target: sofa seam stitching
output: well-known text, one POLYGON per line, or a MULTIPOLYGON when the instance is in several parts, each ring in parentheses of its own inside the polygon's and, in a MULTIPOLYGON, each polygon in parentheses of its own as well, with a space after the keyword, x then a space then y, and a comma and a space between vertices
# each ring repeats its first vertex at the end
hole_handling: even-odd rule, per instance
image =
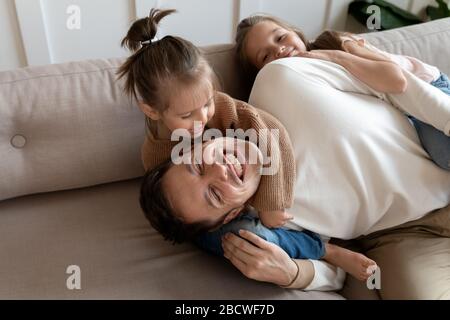
POLYGON ((87 74, 91 73, 108 71, 116 69, 118 69, 118 67, 110 67, 112 68, 107 68, 95 70, 80 72, 66 73, 54 74, 50 74, 33 77, 20 79, 10 81, 6 82, 0 82, 0 85, 5 85, 23 81, 35 80, 38 79, 54 77, 63 77, 70 76, 87 74))

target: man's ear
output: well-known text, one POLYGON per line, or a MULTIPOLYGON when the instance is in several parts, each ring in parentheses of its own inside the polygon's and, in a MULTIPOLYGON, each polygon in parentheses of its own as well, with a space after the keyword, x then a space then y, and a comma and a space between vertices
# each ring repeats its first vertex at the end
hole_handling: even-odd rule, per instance
POLYGON ((234 219, 240 214, 242 213, 242 212, 245 208, 245 206, 241 206, 241 207, 234 209, 233 210, 229 212, 224 221, 223 224, 224 225, 228 223, 234 219))
POLYGON ((141 110, 146 116, 155 121, 161 120, 160 119, 161 117, 159 112, 155 109, 149 105, 146 104, 142 102, 139 102, 138 105, 141 110))

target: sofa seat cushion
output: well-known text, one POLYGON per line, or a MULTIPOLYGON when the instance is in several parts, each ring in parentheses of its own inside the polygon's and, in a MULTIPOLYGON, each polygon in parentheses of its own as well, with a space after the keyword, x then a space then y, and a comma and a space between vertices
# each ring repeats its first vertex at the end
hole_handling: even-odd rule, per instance
POLYGON ((139 208, 138 199, 140 179, 75 190, 36 195, 0 202, 0 233, 3 239, 0 243, 1 260, 0 299, 283 299, 344 299, 336 293, 314 292, 307 293, 297 290, 287 290, 268 284, 256 282, 245 278, 232 265, 218 257, 211 256, 190 245, 173 246, 152 229, 139 208), (66 282, 70 275, 65 272, 72 264, 81 268, 81 290, 68 290, 66 282))

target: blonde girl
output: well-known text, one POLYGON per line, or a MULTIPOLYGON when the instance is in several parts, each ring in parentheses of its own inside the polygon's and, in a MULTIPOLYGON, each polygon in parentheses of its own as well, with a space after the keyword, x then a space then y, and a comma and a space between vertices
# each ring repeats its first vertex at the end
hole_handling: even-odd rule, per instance
MULTIPOLYGON (((391 54, 378 49, 361 38, 351 34, 331 31, 325 31, 316 40, 309 42, 301 31, 275 17, 266 15, 255 15, 241 21, 237 29, 236 41, 237 47, 237 54, 243 68, 252 80, 260 69, 274 60, 291 57, 303 57, 331 61, 342 66, 357 78, 375 90, 382 93, 399 94, 406 91, 408 84, 402 70, 406 70, 450 96, 450 82, 447 76, 439 71, 439 69, 413 57, 391 54)), ((436 164, 443 169, 450 170, 450 137, 434 127, 406 114, 416 129, 422 145, 436 164)))

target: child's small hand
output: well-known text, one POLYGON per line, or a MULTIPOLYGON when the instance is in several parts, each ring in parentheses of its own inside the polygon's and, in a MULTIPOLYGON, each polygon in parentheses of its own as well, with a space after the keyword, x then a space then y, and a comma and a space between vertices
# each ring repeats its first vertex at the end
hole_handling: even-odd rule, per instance
POLYGON ((271 228, 277 228, 281 227, 294 218, 292 215, 283 210, 279 210, 275 211, 263 211, 259 212, 259 217, 261 221, 266 227, 271 228))
POLYGON ((352 52, 358 49, 356 48, 365 48, 366 44, 365 40, 363 39, 357 39, 353 40, 345 40, 342 44, 342 49, 347 52, 350 53, 354 53, 352 52))
POLYGON ((301 57, 313 59, 323 60, 333 62, 335 62, 339 56, 340 55, 342 55, 342 51, 334 50, 311 50, 313 51, 308 51, 299 53, 298 56, 301 57))

